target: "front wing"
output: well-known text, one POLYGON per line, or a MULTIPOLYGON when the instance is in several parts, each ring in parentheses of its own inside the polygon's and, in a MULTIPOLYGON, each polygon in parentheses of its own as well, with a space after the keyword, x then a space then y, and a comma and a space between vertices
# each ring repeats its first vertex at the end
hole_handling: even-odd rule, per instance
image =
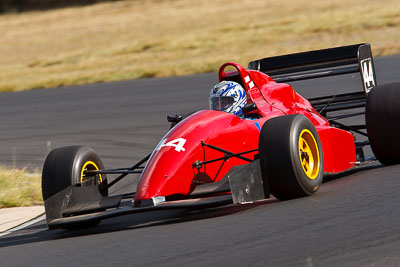
POLYGON ((204 186, 199 186, 190 194, 185 199, 172 201, 166 201, 165 197, 155 197, 139 204, 141 205, 135 207, 132 196, 125 195, 102 197, 96 185, 88 186, 74 185, 66 188, 45 201, 46 218, 49 229, 78 227, 81 225, 86 225, 95 224, 101 220, 124 215, 154 211, 158 210, 179 209, 188 210, 207 209, 232 204, 248 203, 269 198, 269 194, 268 183, 261 172, 260 164, 260 160, 258 159, 249 164, 241 165, 233 167, 222 180, 216 183, 205 184, 204 186))

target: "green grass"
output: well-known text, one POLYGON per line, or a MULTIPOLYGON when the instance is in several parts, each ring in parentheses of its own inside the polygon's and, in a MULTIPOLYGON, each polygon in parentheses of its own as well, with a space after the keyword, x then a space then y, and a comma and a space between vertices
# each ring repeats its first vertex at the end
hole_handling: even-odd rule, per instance
POLYGON ((325 1, 309 0, 283 1, 263 0, 241 1, 215 0, 131 0, 54 10, 0 15, 0 26, 2 36, 0 50, 0 91, 6 92, 100 82, 153 77, 180 75, 217 71, 219 66, 228 61, 234 61, 246 66, 249 61, 263 57, 309 50, 366 42, 371 42, 374 56, 396 54, 400 52, 400 2, 396 0, 388 0, 384 2, 373 0, 337 0, 325 1))
POLYGON ((0 208, 16 207, 36 205, 43 203, 41 192, 41 178, 40 174, 36 173, 30 173, 26 171, 22 170, 14 170, 3 167, 0 167, 0 208))

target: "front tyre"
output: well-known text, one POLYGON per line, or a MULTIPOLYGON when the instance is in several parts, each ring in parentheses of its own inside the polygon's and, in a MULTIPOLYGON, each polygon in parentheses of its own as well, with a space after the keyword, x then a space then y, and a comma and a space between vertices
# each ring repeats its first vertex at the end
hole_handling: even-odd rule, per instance
POLYGON ((83 185, 98 185, 100 191, 104 196, 108 194, 107 190, 105 189, 107 185, 107 178, 105 174, 90 176, 85 175, 85 170, 96 170, 105 169, 99 157, 93 149, 87 146, 69 146, 67 147, 63 147, 52 150, 47 157, 43 168, 42 177, 42 190, 43 200, 46 200, 57 193, 72 185, 80 183, 83 185))
POLYGON ((288 115, 270 119, 263 125, 259 141, 260 156, 264 159, 266 164, 263 172, 266 173, 271 193, 277 198, 282 200, 308 196, 314 194, 319 188, 323 179, 323 156, 321 143, 319 137, 315 128, 309 119, 303 115, 288 115))

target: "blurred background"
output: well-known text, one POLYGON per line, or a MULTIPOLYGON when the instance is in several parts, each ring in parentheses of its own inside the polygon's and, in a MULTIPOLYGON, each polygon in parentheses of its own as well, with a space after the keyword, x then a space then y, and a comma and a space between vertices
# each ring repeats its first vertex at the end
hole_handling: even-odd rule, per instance
POLYGON ((1 13, 0 18, 1 44, 0 49, 0 91, 5 92, 102 82, 154 77, 161 77, 211 72, 216 72, 221 64, 228 61, 234 61, 246 66, 250 60, 282 54, 366 42, 371 43, 374 56, 400 54, 400 0, 379 1, 373 0, 336 0, 326 1, 308 0, 286 1, 264 0, 132 0, 121 1, 77 0, 64 1, 46 0, 3 0, 0 4, 1 13))

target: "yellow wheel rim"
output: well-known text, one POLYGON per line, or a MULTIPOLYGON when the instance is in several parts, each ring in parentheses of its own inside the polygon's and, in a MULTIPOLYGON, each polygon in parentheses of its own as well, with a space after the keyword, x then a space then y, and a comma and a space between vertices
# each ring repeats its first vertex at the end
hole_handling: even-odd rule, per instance
MULTIPOLYGON (((80 182, 83 183, 84 175, 84 171, 87 170, 99 170, 98 166, 92 161, 87 161, 83 166, 81 171, 80 182)), ((103 181, 102 176, 103 175, 99 174, 99 179, 101 184, 103 181)))
POLYGON ((300 162, 303 169, 308 178, 313 180, 316 179, 319 173, 320 163, 320 158, 319 153, 318 146, 314 137, 312 133, 309 130, 305 129, 300 133, 299 140, 299 144, 298 146, 300 162))

